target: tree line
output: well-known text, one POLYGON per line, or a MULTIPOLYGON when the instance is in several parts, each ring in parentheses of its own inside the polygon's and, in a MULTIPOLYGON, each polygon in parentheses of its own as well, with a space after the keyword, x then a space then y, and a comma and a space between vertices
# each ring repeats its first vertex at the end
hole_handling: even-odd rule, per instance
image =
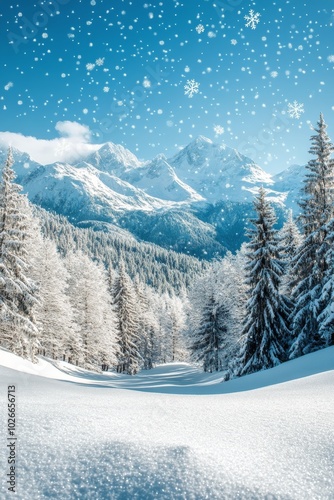
POLYGON ((192 297, 194 320, 190 341, 190 347, 194 359, 201 363, 205 371, 224 370, 226 379, 273 367, 283 362, 334 344, 334 161, 331 157, 334 148, 327 134, 327 126, 321 113, 311 141, 310 153, 314 156, 308 163, 300 204, 300 216, 294 222, 291 211, 282 229, 275 229, 276 219, 275 210, 266 197, 265 189, 261 188, 254 201, 255 217, 248 232, 249 240, 236 255, 228 254, 222 261, 213 265, 204 276, 199 279, 193 288, 192 297))
MULTIPOLYGON (((35 361, 38 354, 94 370, 106 370, 110 368, 132 375, 142 368, 151 368, 156 364, 182 358, 185 350, 180 335, 185 319, 182 301, 182 285, 177 296, 170 287, 163 291, 155 289, 143 280, 143 275, 149 282, 150 270, 142 271, 148 260, 147 254, 133 279, 126 270, 131 259, 123 260, 122 255, 128 256, 126 249, 128 242, 117 239, 121 252, 113 267, 102 262, 107 252, 109 265, 112 247, 107 245, 104 252, 99 252, 99 244, 88 251, 87 247, 92 240, 92 233, 88 230, 71 230, 43 212, 44 223, 35 214, 26 197, 20 193, 21 187, 14 182, 13 159, 10 150, 4 167, 0 187, 0 345, 18 355, 35 361), (56 238, 64 240, 60 246, 55 245, 56 238), (53 228, 53 241, 50 237, 51 231, 47 231, 46 227, 53 228), (44 224, 44 235, 41 230, 44 224)), ((180 266, 192 263, 195 268, 203 266, 194 259, 186 257, 177 261, 180 266)), ((170 258, 171 273, 179 273, 174 253, 170 258)), ((162 260, 166 255, 150 247, 151 253, 155 253, 162 260)), ((140 245, 130 243, 135 252, 139 253, 140 245)), ((98 235, 103 242, 107 240, 107 236, 98 235)), ((155 267, 156 272, 161 274, 165 271, 155 267)))
POLYGON ((94 370, 112 370, 132 375, 161 363, 176 361, 191 361, 201 365, 205 372, 222 371, 225 380, 275 366, 285 361, 333 344, 334 338, 334 161, 331 157, 334 148, 327 134, 325 120, 321 115, 311 139, 310 153, 313 157, 308 164, 300 205, 300 216, 294 221, 291 210, 282 229, 275 229, 277 220, 274 208, 267 199, 265 188, 261 188, 254 200, 255 217, 250 220, 247 243, 235 254, 227 253, 225 258, 209 264, 116 234, 73 227, 67 220, 30 205, 16 183, 11 150, 4 166, 0 188, 0 345, 19 355, 35 361, 38 354, 94 370))

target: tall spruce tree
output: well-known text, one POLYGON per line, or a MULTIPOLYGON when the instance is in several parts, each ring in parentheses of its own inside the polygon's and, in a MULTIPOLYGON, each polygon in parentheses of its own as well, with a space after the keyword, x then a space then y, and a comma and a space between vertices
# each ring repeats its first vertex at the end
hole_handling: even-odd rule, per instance
POLYGON ((222 311, 221 305, 219 307, 213 292, 204 297, 199 321, 197 326, 192 334, 191 350, 193 355, 193 359, 202 363, 203 369, 206 372, 220 371, 223 367, 224 350, 226 346, 228 330, 227 324, 229 317, 227 308, 222 311))
POLYGON ((54 359, 62 358, 64 360, 69 360, 76 361, 75 357, 72 353, 76 352, 80 343, 79 338, 78 329, 74 322, 74 312, 70 302, 66 294, 68 287, 67 281, 69 277, 68 271, 66 270, 64 261, 60 256, 57 250, 55 243, 41 236, 34 241, 38 248, 37 255, 34 259, 35 263, 33 276, 39 287, 40 300, 36 310, 36 317, 39 328, 39 353, 54 359))
POLYGON ((79 364, 86 368, 95 370, 103 366, 104 370, 106 365, 112 365, 115 361, 115 325, 116 319, 110 304, 110 296, 108 288, 107 277, 104 269, 81 252, 76 252, 68 255, 66 259, 66 264, 69 274, 68 285, 69 285, 67 293, 72 306, 75 322, 79 330, 80 342, 79 364))
POLYGON ((315 130, 316 134, 311 137, 312 145, 309 152, 315 156, 307 165, 308 172, 304 181, 303 198, 300 204, 302 211, 301 220, 303 227, 304 239, 293 260, 292 271, 295 277, 296 283, 292 294, 295 305, 292 317, 293 321, 293 340, 290 352, 290 358, 294 358, 318 349, 325 345, 320 330, 318 319, 325 307, 325 303, 321 300, 322 292, 328 269, 329 260, 326 256, 329 248, 328 231, 328 223, 334 216, 334 162, 331 155, 334 150, 326 131, 327 127, 322 114, 315 130))
POLYGON ((227 302, 223 301, 220 295, 220 288, 217 281, 216 266, 212 266, 205 275, 197 280, 191 293, 192 310, 189 319, 189 348, 195 361, 202 363, 203 370, 207 372, 220 371, 227 367, 227 358, 229 351, 229 339, 231 327, 231 316, 227 302))
POLYGON ((279 232, 280 248, 280 257, 284 264, 284 275, 282 281, 282 286, 281 291, 289 297, 291 297, 295 283, 295 279, 293 271, 293 260, 302 242, 302 236, 293 217, 292 209, 290 209, 285 223, 279 232))
POLYGON ((319 326, 319 337, 324 346, 334 345, 334 218, 332 218, 328 224, 326 230, 327 235, 324 243, 327 244, 327 251, 325 256, 326 262, 326 268, 322 283, 320 299, 317 302, 317 309, 318 315, 317 319, 319 326))
POLYGON ((139 324, 138 319, 140 315, 137 309, 136 296, 133 284, 131 280, 125 271, 123 262, 121 262, 119 268, 119 274, 115 280, 113 289, 114 303, 114 310, 116 315, 117 325, 116 337, 119 348, 117 355, 117 371, 120 373, 125 373, 129 375, 135 375, 139 370, 141 362, 140 347, 140 338, 138 334, 138 330, 139 324))
POLYGON ((38 331, 34 315, 34 307, 37 302, 37 286, 29 276, 29 269, 31 264, 27 249, 30 237, 29 224, 32 220, 32 214, 26 197, 20 193, 21 187, 14 182, 15 174, 12 167, 13 163, 13 157, 10 149, 2 174, 2 181, 0 187, 0 320, 0 343, 17 354, 29 358, 34 361, 38 343, 37 338, 38 331))
POLYGON ((288 324, 289 310, 289 303, 285 296, 281 295, 279 291, 284 267, 279 258, 279 246, 277 232, 274 228, 276 221, 275 212, 266 198, 265 191, 262 187, 254 201, 254 207, 258 218, 251 220, 254 227, 249 230, 250 241, 247 246, 248 248, 246 270, 246 282, 249 288, 249 297, 246 307, 246 318, 244 324, 241 351, 235 367, 235 374, 239 376, 265 369, 270 368, 286 360, 286 351, 287 341, 290 335, 288 324))

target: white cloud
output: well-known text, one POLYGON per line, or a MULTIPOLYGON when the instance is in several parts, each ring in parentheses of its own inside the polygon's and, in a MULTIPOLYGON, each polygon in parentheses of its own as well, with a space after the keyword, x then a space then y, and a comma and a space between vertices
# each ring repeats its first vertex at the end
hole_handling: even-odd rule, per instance
POLYGON ((56 123, 55 129, 63 136, 74 138, 76 138, 82 141, 86 141, 90 139, 91 135, 90 131, 88 126, 83 125, 77 122, 65 121, 60 121, 56 123))
POLYGON ((21 151, 29 154, 32 159, 44 165, 56 162, 56 161, 69 162, 78 161, 86 155, 93 151, 96 151, 102 145, 96 144, 90 144, 91 135, 89 127, 76 122, 66 121, 58 121, 55 128, 61 137, 54 138, 49 140, 41 139, 31 136, 26 136, 20 133, 4 132, 0 132, 0 145, 7 147, 11 146, 21 151))

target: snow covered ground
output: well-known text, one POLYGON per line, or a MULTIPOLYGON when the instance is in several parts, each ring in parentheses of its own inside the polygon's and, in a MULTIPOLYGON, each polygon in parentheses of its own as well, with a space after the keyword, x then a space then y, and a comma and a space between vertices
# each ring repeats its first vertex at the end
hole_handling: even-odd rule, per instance
POLYGON ((6 406, 7 386, 15 384, 17 388, 18 479, 16 499, 35 500, 47 498, 68 499, 259 499, 299 499, 303 500, 334 499, 334 346, 270 370, 225 383, 216 375, 205 375, 187 364, 167 364, 133 378, 114 374, 93 374, 64 363, 52 363, 42 358, 36 366, 0 349, 0 497, 6 499, 14 496, 6 491, 5 476, 7 470, 6 447, 6 406))

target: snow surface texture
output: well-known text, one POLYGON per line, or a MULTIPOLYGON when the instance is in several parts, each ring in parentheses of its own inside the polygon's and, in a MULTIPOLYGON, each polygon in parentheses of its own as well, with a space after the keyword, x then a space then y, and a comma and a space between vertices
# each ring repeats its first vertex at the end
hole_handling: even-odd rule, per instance
POLYGON ((5 454, 6 440, 5 426, 7 385, 17 384, 18 484, 16 498, 25 500, 50 498, 73 499, 267 499, 334 499, 334 346, 289 362, 273 369, 220 384, 220 376, 204 374, 187 364, 167 364, 134 377, 109 373, 99 375, 59 362, 51 362, 42 358, 36 366, 0 349, 0 414, 1 418, 0 443, 1 498, 12 498, 7 494, 4 478, 7 467, 5 454))

